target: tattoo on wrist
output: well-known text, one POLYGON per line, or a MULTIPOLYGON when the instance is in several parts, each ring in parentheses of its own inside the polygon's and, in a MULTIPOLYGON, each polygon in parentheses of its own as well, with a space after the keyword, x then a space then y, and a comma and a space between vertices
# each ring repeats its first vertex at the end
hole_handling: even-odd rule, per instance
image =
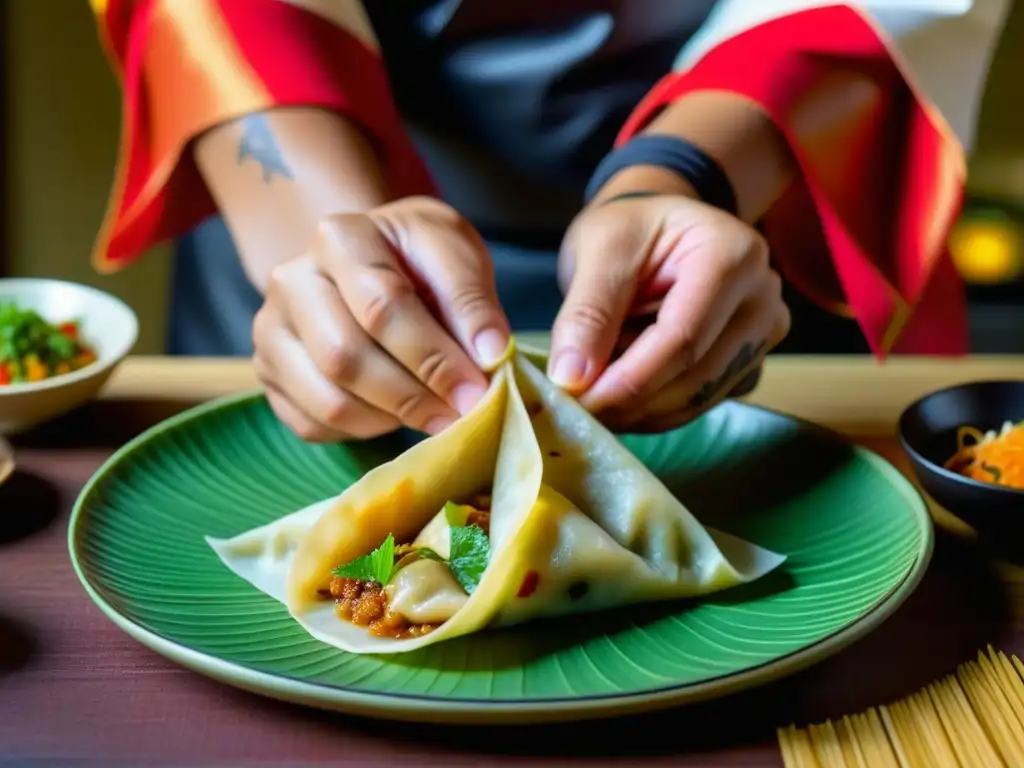
POLYGON ((615 195, 599 203, 597 207, 602 207, 611 203, 629 199, 651 197, 664 195, 666 193, 652 190, 633 190, 615 195))
POLYGON ((763 342, 755 343, 749 342, 744 344, 722 372, 717 377, 701 386, 688 401, 688 408, 695 410, 703 409, 728 393, 730 386, 737 377, 757 362, 765 351, 767 345, 763 342))
POLYGON ((756 389, 760 382, 763 366, 757 365, 734 386, 727 392, 726 397, 733 398, 741 397, 750 393, 756 389))
POLYGON ((289 180, 293 180, 293 173, 286 163, 274 137, 267 117, 262 114, 253 114, 242 119, 243 135, 238 145, 237 164, 242 165, 251 159, 260 165, 263 183, 270 183, 277 176, 289 180))

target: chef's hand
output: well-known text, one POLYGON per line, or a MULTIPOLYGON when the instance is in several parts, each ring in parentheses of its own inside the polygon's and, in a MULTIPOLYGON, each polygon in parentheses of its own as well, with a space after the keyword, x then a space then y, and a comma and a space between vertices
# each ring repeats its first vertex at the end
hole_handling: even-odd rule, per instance
POLYGON ((755 386, 764 355, 788 334, 791 316, 782 299, 780 276, 770 268, 767 244, 755 230, 731 215, 683 195, 640 193, 593 203, 579 215, 564 238, 558 277, 567 294, 553 330, 549 375, 613 429, 624 431, 665 431, 692 420, 728 396, 744 393, 755 386))
POLYGON ((509 341, 509 326, 497 299, 492 266, 479 234, 451 208, 430 198, 409 198, 360 214, 333 215, 324 220, 309 251, 275 268, 253 325, 254 364, 275 414, 304 440, 320 442, 374 437, 404 425, 436 434, 479 401, 489 383, 482 370, 500 358, 509 341))

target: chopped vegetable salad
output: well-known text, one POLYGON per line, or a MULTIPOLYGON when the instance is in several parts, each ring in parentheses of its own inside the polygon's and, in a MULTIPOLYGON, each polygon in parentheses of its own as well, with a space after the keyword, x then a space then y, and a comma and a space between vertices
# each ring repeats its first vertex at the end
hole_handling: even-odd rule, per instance
POLYGON ((0 301, 0 385, 36 382, 78 370, 94 362, 97 356, 95 350, 80 337, 79 321, 71 320, 55 325, 50 323, 33 310, 21 307, 16 302, 0 301))

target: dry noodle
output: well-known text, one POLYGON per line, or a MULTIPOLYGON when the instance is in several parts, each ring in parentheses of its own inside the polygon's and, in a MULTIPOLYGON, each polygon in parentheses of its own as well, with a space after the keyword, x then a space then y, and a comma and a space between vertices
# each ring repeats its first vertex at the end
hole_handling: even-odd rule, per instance
POLYGON ((778 739, 786 768, 976 768, 1013 768, 1024 765, 1024 664, 1017 656, 1008 657, 989 646, 986 653, 979 652, 977 660, 960 665, 956 672, 899 701, 858 714, 800 729, 793 725, 778 730, 778 739))

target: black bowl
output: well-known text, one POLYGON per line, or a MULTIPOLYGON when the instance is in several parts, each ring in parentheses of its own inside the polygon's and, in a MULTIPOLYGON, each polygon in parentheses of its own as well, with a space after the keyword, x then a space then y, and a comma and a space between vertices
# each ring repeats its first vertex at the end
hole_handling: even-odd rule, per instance
POLYGON ((901 442, 919 482, 927 494, 940 506, 972 527, 979 535, 987 538, 1009 537, 1001 543, 1011 549, 1018 549, 1024 542, 1024 491, 976 481, 942 467, 957 450, 957 429, 962 426, 971 426, 983 431, 1000 429, 1006 421, 1024 422, 1024 379, 965 383, 929 394, 908 407, 900 417, 898 427, 901 442))

